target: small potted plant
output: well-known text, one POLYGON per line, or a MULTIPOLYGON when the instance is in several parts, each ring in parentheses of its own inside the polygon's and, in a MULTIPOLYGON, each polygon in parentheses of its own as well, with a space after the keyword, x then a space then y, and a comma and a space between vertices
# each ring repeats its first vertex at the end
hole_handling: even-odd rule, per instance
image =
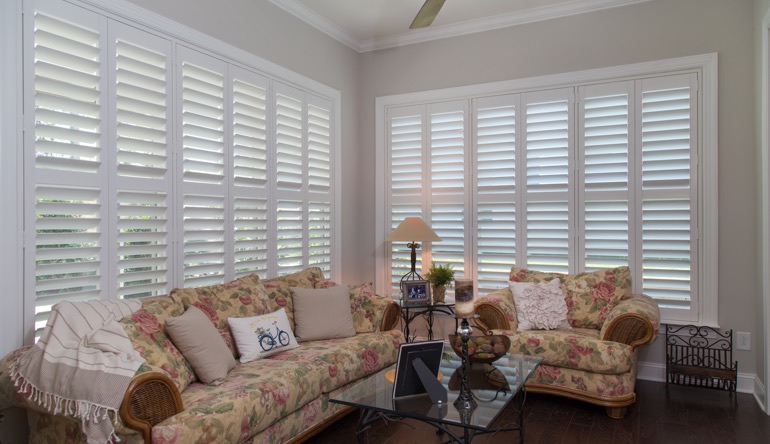
POLYGON ((446 289, 446 285, 450 284, 454 278, 454 270, 451 264, 441 265, 437 265, 433 262, 425 278, 430 282, 432 287, 431 291, 433 300, 433 303, 443 303, 445 298, 446 289))

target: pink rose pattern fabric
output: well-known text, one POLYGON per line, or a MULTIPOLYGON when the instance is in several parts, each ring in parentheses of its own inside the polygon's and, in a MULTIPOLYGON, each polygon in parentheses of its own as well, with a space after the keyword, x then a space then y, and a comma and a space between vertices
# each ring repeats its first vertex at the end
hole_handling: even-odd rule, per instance
POLYGON ((626 397, 634 392, 636 377, 636 362, 634 362, 629 372, 618 374, 608 374, 592 373, 574 369, 554 366, 545 364, 540 365, 529 379, 526 385, 539 384, 568 388, 603 397, 609 399, 626 397))
POLYGON ((570 368, 587 372, 609 374, 622 374, 630 371, 635 358, 635 353, 631 346, 617 342, 603 341, 599 339, 597 330, 589 329, 575 329, 571 330, 534 330, 522 332, 507 330, 493 330, 493 334, 503 334, 509 337, 511 341, 510 353, 544 357, 543 364, 565 368, 570 368))
POLYGON ((481 296, 474 299, 474 307, 478 307, 481 303, 491 303, 497 305, 505 314, 510 325, 510 330, 516 330, 518 327, 518 323, 517 314, 512 293, 509 287, 505 287, 494 291, 486 295, 481 296))
POLYGON ((227 317, 248 317, 264 314, 272 311, 270 305, 266 302, 265 290, 257 274, 251 274, 224 284, 192 288, 177 288, 171 291, 170 297, 182 304, 186 311, 191 305, 198 308, 209 318, 224 340, 234 357, 238 356, 233 336, 227 321, 227 317))
POLYGON ((270 312, 275 311, 281 308, 285 308, 290 326, 294 331, 294 316, 292 294, 289 287, 316 288, 316 284, 325 280, 322 269, 316 267, 312 267, 305 270, 287 275, 262 281, 266 291, 267 303, 270 308, 270 312))
POLYGON ((626 314, 633 314, 638 315, 650 322, 652 326, 653 340, 658 336, 660 328, 660 313, 658 305, 651 297, 641 294, 636 294, 620 302, 608 315, 602 327, 600 334, 600 338, 606 338, 610 327, 616 319, 626 314))
MULTIPOLYGON (((381 331, 382 323, 386 307, 395 302, 390 298, 378 296, 374 292, 373 284, 370 282, 350 287, 351 310, 353 317, 353 323, 356 333, 367 333, 381 331)), ((317 284, 316 288, 328 288, 338 285, 332 281, 322 281, 317 284)))
POLYGON ((145 358, 146 363, 141 366, 137 373, 149 371, 160 371, 170 377, 181 392, 196 378, 192 368, 166 334, 163 327, 166 318, 181 315, 184 311, 182 304, 166 296, 142 299, 142 308, 129 317, 119 320, 134 348, 145 358))
POLYGON ((589 272, 572 275, 535 271, 517 267, 512 267, 509 277, 509 281, 518 282, 547 283, 554 279, 559 279, 567 304, 569 324, 573 327, 592 328, 601 329, 607 317, 614 307, 622 300, 630 297, 632 286, 630 271, 628 267, 621 267, 593 272, 589 272))

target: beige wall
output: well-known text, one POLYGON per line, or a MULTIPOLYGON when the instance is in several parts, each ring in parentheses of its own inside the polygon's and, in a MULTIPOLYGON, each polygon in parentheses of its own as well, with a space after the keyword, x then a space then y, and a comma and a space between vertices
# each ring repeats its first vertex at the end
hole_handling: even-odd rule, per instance
MULTIPOLYGON (((756 153, 759 189, 757 209, 768 205, 768 196, 762 192, 762 174, 769 174, 766 161, 762 154, 762 132, 767 133, 767 116, 762 115, 762 97, 766 97, 768 93, 767 88, 762 86, 763 78, 762 68, 763 58, 763 40, 767 39, 767 30, 763 28, 763 21, 770 11, 770 0, 754 0, 754 20, 755 84, 756 95, 755 108, 755 123, 756 153)), ((757 349, 757 375, 764 386, 768 388, 767 358, 768 354, 767 332, 770 327, 770 301, 760 300, 762 309, 756 311, 757 324, 760 331, 755 342, 757 349)), ((763 275, 770 266, 763 258, 763 251, 759 250, 757 258, 757 283, 760 293, 770 291, 762 288, 763 275)), ((763 229, 770 223, 766 216, 760 214, 758 218, 759 223, 757 228, 758 238, 762 238, 763 229)), ((763 239, 763 245, 767 245, 769 240, 763 239)))
MULTIPOLYGON (((752 264, 757 256, 757 173, 753 167, 756 157, 754 110, 754 60, 752 26, 753 0, 657 0, 646 3, 454 38, 363 54, 362 81, 363 143, 361 192, 374 197, 375 186, 374 123, 374 101, 378 96, 559 73, 715 52, 719 53, 719 320, 721 328, 751 332, 754 339, 762 333, 755 312, 758 307, 757 269, 752 264)), ((374 202, 370 199, 361 210, 360 236, 363 255, 360 259, 374 275, 374 202)), ((741 373, 755 373, 757 364, 755 349, 750 352, 736 352, 741 373)), ((657 346, 643 352, 641 360, 663 363, 663 348, 659 340, 657 346)))
POLYGON ((224 1, 198 0, 170 1, 146 0, 128 0, 142 7, 307 77, 341 91, 342 101, 342 215, 342 280, 349 282, 358 282, 369 271, 362 267, 357 259, 359 247, 359 214, 357 208, 368 197, 358 192, 360 157, 358 115, 360 79, 358 53, 282 10, 266 0, 232 0, 224 1))

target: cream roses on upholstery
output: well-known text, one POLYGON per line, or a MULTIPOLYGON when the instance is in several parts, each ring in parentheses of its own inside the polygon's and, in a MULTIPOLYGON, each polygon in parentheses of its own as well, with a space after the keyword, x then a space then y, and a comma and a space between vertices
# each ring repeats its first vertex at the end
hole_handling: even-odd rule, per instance
POLYGON ((536 330, 571 329, 567 316, 567 306, 558 280, 553 280, 547 284, 508 282, 514 297, 518 324, 518 331, 536 330))

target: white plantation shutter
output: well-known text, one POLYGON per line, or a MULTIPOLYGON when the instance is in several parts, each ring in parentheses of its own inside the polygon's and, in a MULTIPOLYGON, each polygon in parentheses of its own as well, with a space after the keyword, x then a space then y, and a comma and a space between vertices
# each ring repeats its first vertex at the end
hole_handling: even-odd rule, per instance
POLYGON ((223 282, 226 278, 226 238, 228 223, 225 219, 227 185, 224 180, 225 174, 225 74, 226 67, 223 62, 193 51, 185 50, 182 54, 179 73, 181 80, 181 117, 182 163, 181 198, 183 239, 182 254, 184 267, 183 280, 185 286, 199 286, 223 282))
POLYGON ((114 192, 110 198, 116 215, 110 221, 110 232, 117 233, 117 274, 115 284, 119 298, 133 298, 166 294, 173 287, 171 238, 170 234, 171 214, 169 200, 171 193, 171 173, 169 165, 171 136, 169 111, 171 107, 169 82, 171 43, 123 24, 115 24, 110 41, 114 41, 115 77, 115 92, 114 137, 116 147, 114 192))
POLYGON ((570 260, 573 243, 571 235, 572 190, 573 185, 571 152, 574 148, 573 130, 570 123, 573 117, 573 89, 555 90, 523 94, 525 111, 524 146, 525 153, 523 161, 525 170, 526 190, 525 196, 526 218, 524 222, 526 233, 526 266, 532 269, 557 272, 569 272, 574 265, 570 260))
POLYGON ((642 80, 638 88, 641 96, 640 112, 641 116, 640 145, 642 218, 641 241, 641 277, 643 291, 658 300, 665 318, 689 321, 698 315, 690 309, 696 301, 697 294, 696 281, 691 278, 696 269, 697 241, 694 234, 695 218, 697 211, 693 204, 696 200, 692 184, 693 147, 695 130, 694 115, 697 105, 693 96, 698 82, 694 74, 642 80))
POLYGON ((308 232, 308 256, 309 266, 314 266, 319 267, 328 274, 331 268, 331 202, 310 202, 308 214, 309 221, 308 232))
POLYGON ((304 107, 303 100, 299 97, 301 93, 291 88, 280 85, 275 95, 276 143, 276 154, 277 164, 276 171, 278 188, 295 191, 301 191, 303 187, 304 168, 306 164, 306 149, 304 107))
POLYGON ((240 277, 255 272, 265 278, 268 273, 268 187, 267 161, 268 79, 241 69, 233 68, 232 95, 232 178, 230 195, 232 196, 234 221, 233 233, 234 245, 234 277, 240 277))
POLYGON ((29 140, 32 147, 26 154, 27 218, 34 223, 34 230, 28 230, 28 244, 34 245, 33 254, 28 255, 26 265, 34 294, 34 318, 28 317, 28 329, 37 338, 48 317, 52 305, 63 300, 81 301, 100 297, 105 286, 106 236, 105 176, 106 157, 102 149, 107 128, 105 116, 102 106, 105 101, 103 94, 105 69, 104 50, 106 40, 104 22, 97 16, 70 5, 40 3, 48 9, 34 12, 33 44, 29 54, 33 62, 27 65, 34 74, 34 82, 30 81, 34 124, 29 140))
POLYGON ((308 108, 308 185, 309 191, 328 193, 331 188, 331 142, 330 109, 310 104, 308 108))
POLYGON ((430 192, 427 196, 431 215, 425 220, 442 240, 425 246, 431 252, 431 261, 441 265, 449 264, 453 265, 456 279, 464 276, 465 255, 467 250, 466 239, 466 225, 470 220, 465 216, 467 199, 465 184, 467 180, 466 161, 466 121, 468 113, 467 104, 464 100, 433 105, 429 106, 429 162, 430 192))
POLYGON ((578 152, 578 162, 580 166, 579 199, 579 218, 582 223, 582 251, 579 256, 581 270, 591 271, 629 264, 629 221, 631 217, 629 210, 629 146, 632 140, 633 116, 630 98, 633 93, 633 81, 580 87, 581 111, 579 116, 580 136, 580 148, 578 152))
POLYGON ((35 188, 36 201, 35 238, 35 338, 39 336, 40 330, 44 327, 52 306, 61 301, 83 301, 100 297, 101 290, 103 243, 101 191, 97 189, 48 186, 41 185, 35 188))
MULTIPOLYGON (((389 234, 407 217, 425 217, 423 210, 424 154, 427 150, 423 141, 425 128, 424 107, 402 107, 388 110, 388 132, 390 153, 388 169, 390 182, 388 210, 389 218, 387 225, 389 234)), ((399 291, 399 284, 401 277, 411 270, 411 249, 407 248, 407 242, 390 242, 389 250, 390 276, 390 291, 399 291)), ((416 271, 421 272, 423 263, 422 254, 426 246, 422 246, 416 257, 416 271)))
POLYGON ((476 116, 475 123, 475 189, 474 194, 477 203, 475 207, 477 228, 476 233, 476 256, 478 287, 483 292, 504 286, 507 280, 511 266, 517 264, 516 255, 516 145, 517 111, 520 99, 517 94, 478 99, 474 102, 476 116))
POLYGON ((277 268, 279 276, 301 271, 303 267, 304 245, 306 240, 305 231, 305 212, 301 201, 279 200, 277 203, 276 217, 277 221, 277 268))
POLYGON ((117 214, 118 294, 119 298, 131 298, 160 295, 168 292, 171 280, 169 261, 168 216, 167 197, 165 193, 118 191, 117 201, 118 209, 117 214))

